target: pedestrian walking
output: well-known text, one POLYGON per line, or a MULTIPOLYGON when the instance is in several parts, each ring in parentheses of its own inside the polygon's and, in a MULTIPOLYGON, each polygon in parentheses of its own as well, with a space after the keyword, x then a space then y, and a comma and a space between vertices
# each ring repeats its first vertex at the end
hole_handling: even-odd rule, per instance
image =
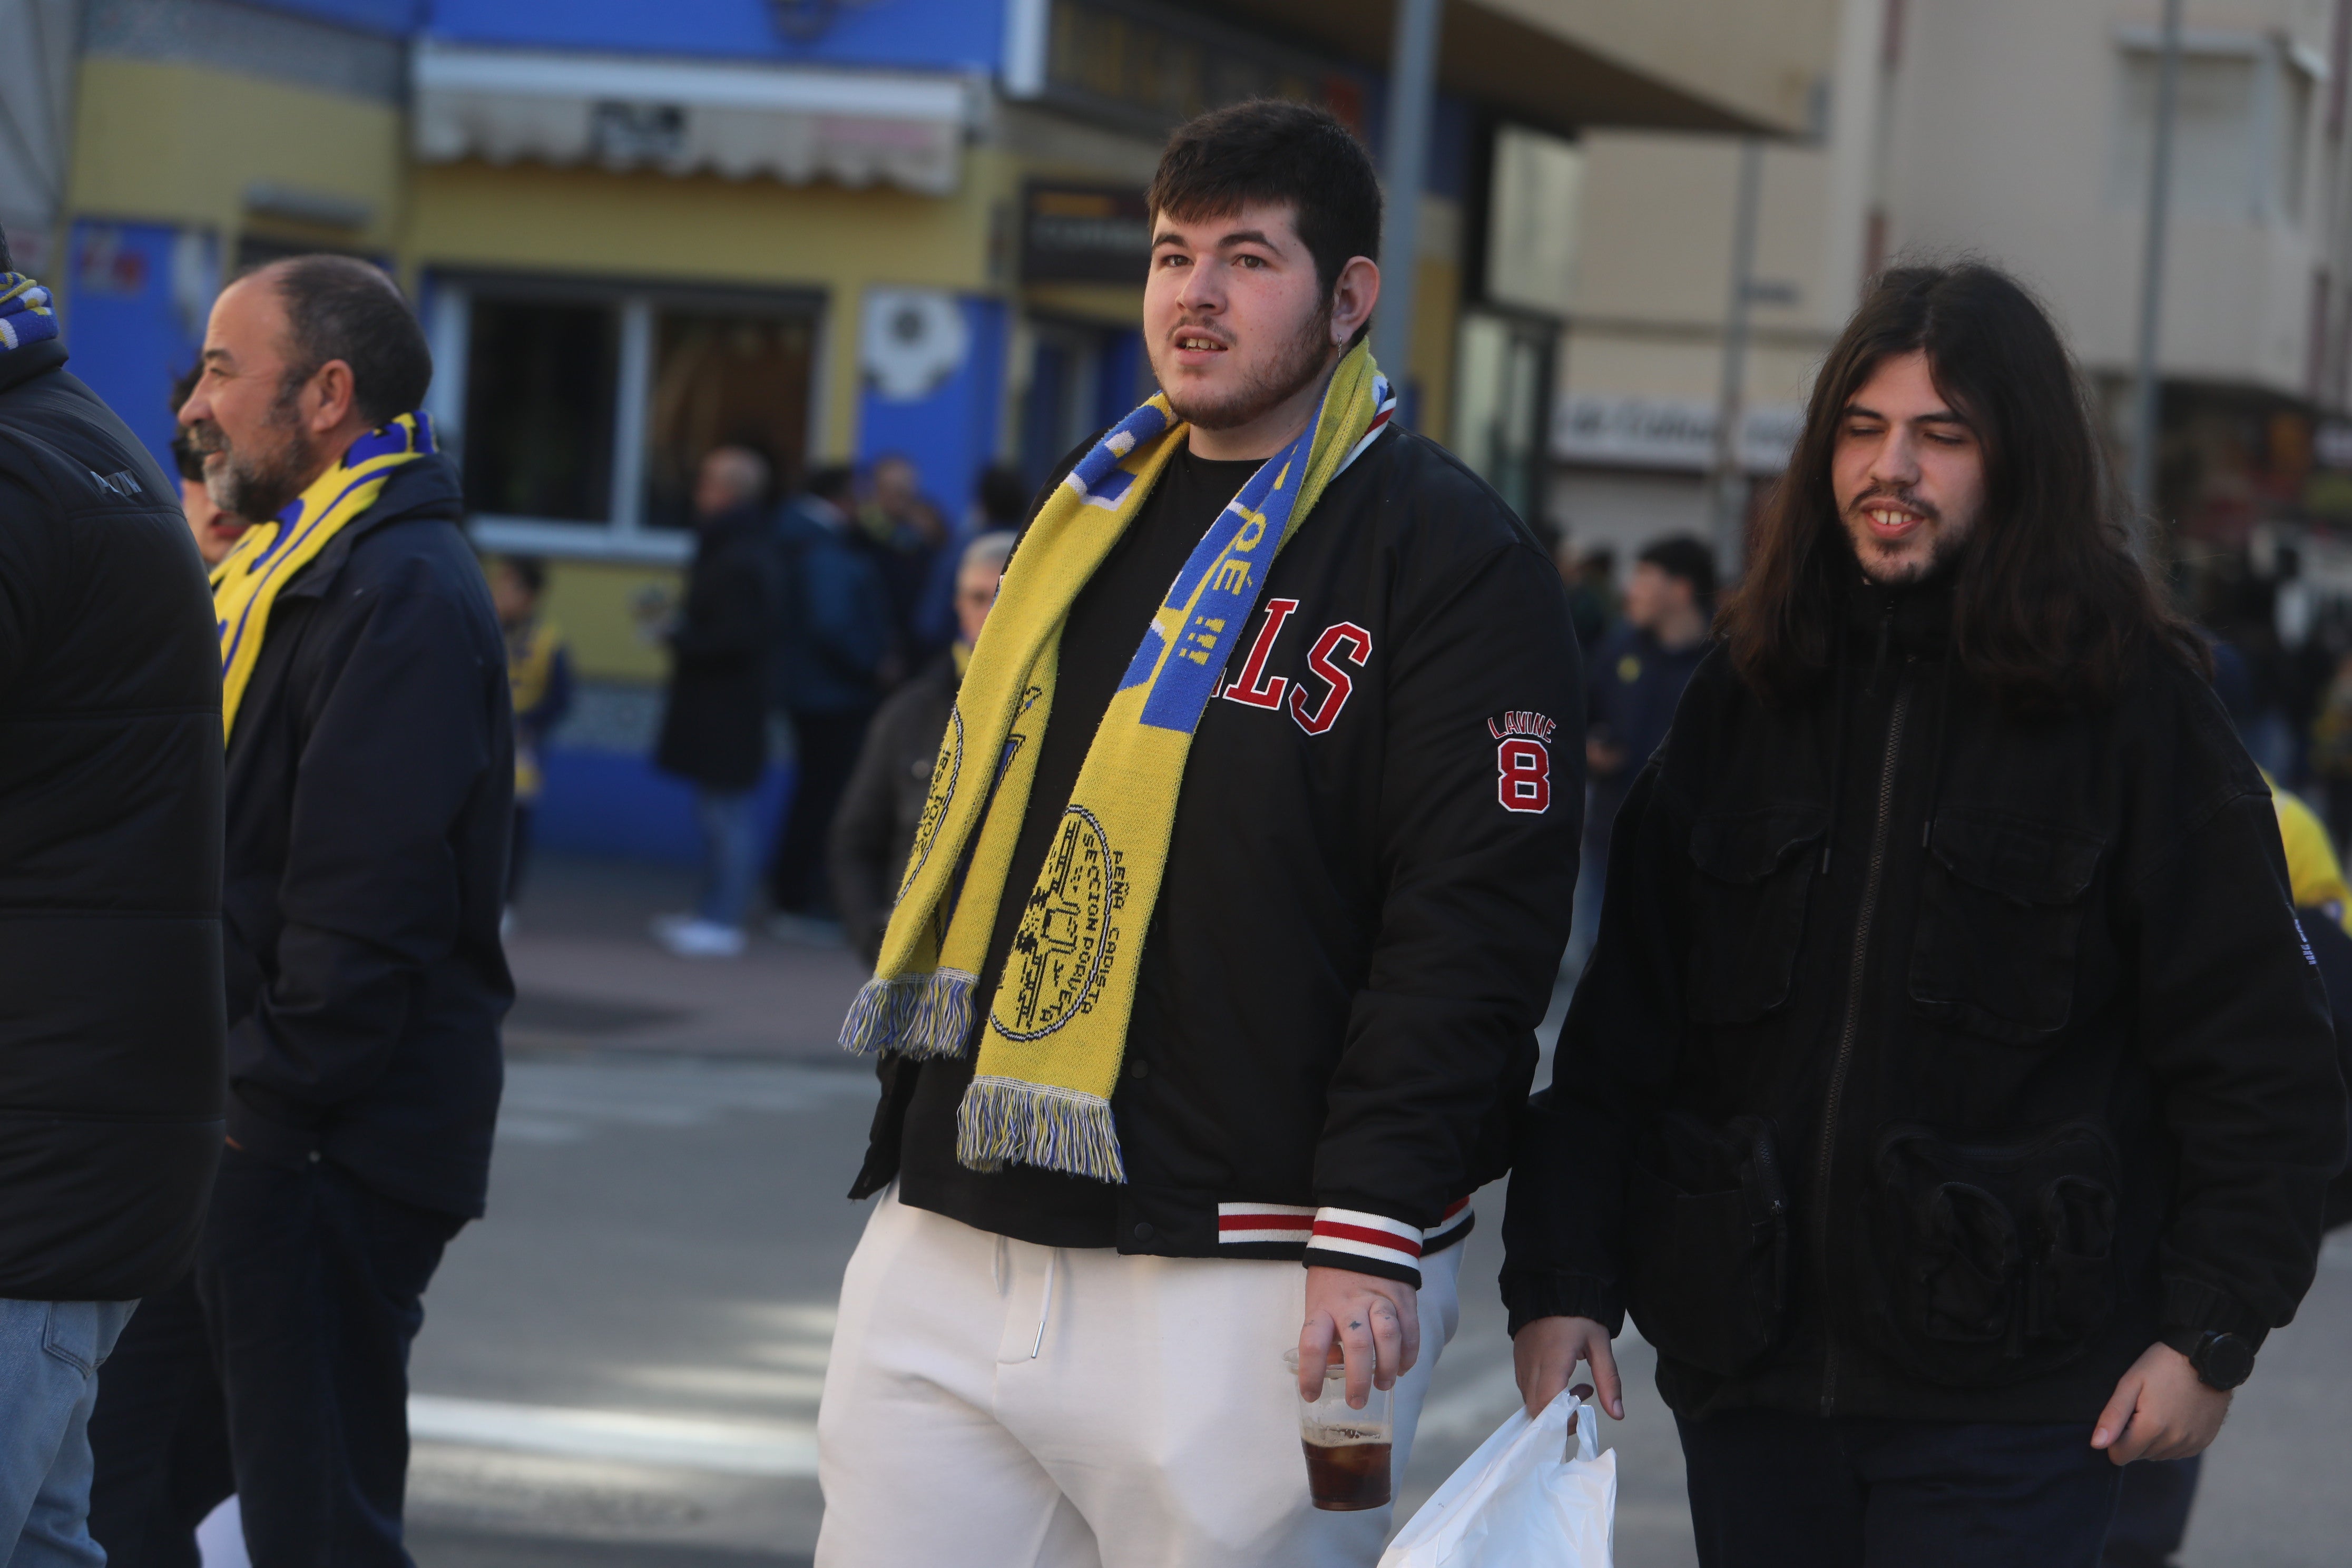
POLYGON ((953 600, 959 630, 955 641, 912 680, 891 695, 876 714, 830 829, 829 858, 835 900, 847 940, 868 965, 876 962, 898 886, 908 861, 959 685, 994 597, 1016 535, 1008 530, 973 537, 962 552, 953 600))
POLYGON ((883 685, 892 689, 911 675, 939 646, 926 641, 922 624, 925 592, 937 559, 952 545, 948 521, 924 492, 920 471, 914 460, 904 453, 886 453, 875 458, 869 468, 866 497, 856 511, 863 541, 884 576, 891 608, 892 649, 883 685))
POLYGON ((787 509, 778 536, 782 584, 772 668, 775 700, 789 718, 794 740, 794 780, 776 835, 768 877, 779 936, 837 942, 825 884, 825 839, 880 696, 882 671, 895 644, 891 603, 882 570, 858 533, 850 509, 852 471, 831 466, 813 473, 803 493, 787 509))
POLYGON ((847 1270, 819 1420, 824 1568, 905 1563, 1370 1568, 1389 1528, 1387 1466, 1402 1470, 1433 1365, 1454 1328, 1467 1195, 1502 1172, 1566 930, 1581 804, 1579 665, 1557 572, 1502 500, 1439 447, 1391 423, 1393 397, 1362 342, 1379 292, 1380 188, 1363 148, 1324 110, 1260 100, 1203 116, 1174 133, 1154 180, 1143 335, 1162 392, 1080 451, 1039 501, 960 688, 878 963, 843 1030, 851 1049, 881 1052, 882 1103, 854 1196, 882 1194, 847 1270), (1299 1412, 1336 1357, 1357 1409, 1381 1389, 1394 1401, 1393 1452, 1368 1454, 1359 1512, 1312 1507, 1299 1412))
POLYGON ((1575 915, 1565 967, 1580 973, 1594 942, 1608 860, 1609 837, 1632 783, 1667 733, 1684 689, 1706 651, 1717 584, 1713 552, 1696 537, 1672 536, 1650 543, 1639 553, 1625 591, 1622 618, 1596 644, 1586 669, 1586 755, 1589 784, 1575 915))
POLYGON ((7 1127, 0 1236, 0 1559, 28 1564, 100 1563, 87 1527, 92 1460, 88 1429, 100 1372, 139 1300, 162 1294, 188 1269, 221 1149, 223 1028, 219 865, 222 803, 218 675, 204 574, 170 481, 129 428, 70 372, 47 289, 14 268, 0 234, 0 1111, 7 1127))
POLYGON ((224 879, 228 1038, 226 1145, 192 1272, 142 1305, 108 1367, 90 1432, 97 1457, 91 1531, 116 1568, 184 1567, 201 1519, 234 1490, 254 1568, 320 1563, 405 1568, 401 1521, 408 1453, 405 1368, 426 1288, 448 1239, 482 1208, 502 1074, 498 1028, 513 994, 499 936, 514 776, 502 642, 481 570, 461 531, 459 484, 420 411, 433 369, 423 332, 393 283, 373 266, 347 258, 309 255, 263 266, 220 293, 206 330, 203 375, 180 416, 205 456, 206 483, 227 510, 258 520, 215 580, 228 805, 224 879))
POLYGON ((2111 499, 2088 402, 2047 316, 2003 273, 1972 264, 1885 273, 1825 360, 1790 468, 1663 749, 1637 781, 1620 817, 1599 946, 1561 1033, 1551 1089, 1531 1106, 1510 1193, 1504 1282, 1522 1395, 1540 1406, 1587 1361, 1612 1414, 1622 1410, 1610 1342, 1627 1310, 1658 1352, 1658 1390, 1678 1421, 1704 1567, 2098 1563, 2126 1463, 2193 1455, 2212 1440, 2268 1330, 2287 1321, 2315 1274, 2324 1188, 2343 1160, 2347 1112, 2322 984, 2294 916, 2273 799, 2208 683, 2205 644, 2158 595, 2111 499))
POLYGON ((510 706, 513 713, 516 768, 515 800, 506 892, 508 927, 526 877, 534 814, 544 787, 543 752, 548 738, 569 713, 572 698, 572 674, 568 647, 561 628, 541 613, 547 575, 544 561, 530 556, 503 556, 493 563, 489 574, 492 600, 505 640, 510 706))
POLYGON ((689 912, 656 916, 652 928, 656 940, 679 957, 722 958, 740 956, 746 945, 744 924, 757 884, 760 846, 756 791, 767 761, 767 666, 777 593, 768 494, 772 471, 764 457, 746 447, 724 445, 705 455, 693 497, 698 538, 682 610, 667 635, 673 666, 655 762, 661 770, 693 784, 703 848, 702 874, 696 905, 689 912))

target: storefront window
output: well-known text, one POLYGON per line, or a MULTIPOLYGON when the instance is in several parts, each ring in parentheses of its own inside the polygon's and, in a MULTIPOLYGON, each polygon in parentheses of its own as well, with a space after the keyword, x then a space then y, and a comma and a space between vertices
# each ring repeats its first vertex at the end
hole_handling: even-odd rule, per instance
POLYGON ((796 475, 807 454, 819 300, 813 295, 687 289, 667 289, 436 275, 426 290, 428 328, 437 364, 464 366, 464 374, 437 376, 427 405, 460 464, 474 537, 488 549, 678 561, 689 551, 691 475, 705 452, 723 443, 746 443, 770 458, 782 482, 796 475))
POLYGON ((647 411, 646 523, 655 529, 682 530, 692 526, 689 510, 694 466, 704 453, 721 444, 744 444, 763 453, 786 479, 799 470, 804 454, 814 332, 808 318, 691 310, 666 310, 657 313, 653 380, 647 411))
POLYGON ((609 306, 478 298, 473 304, 467 358, 463 482, 469 507, 478 512, 560 521, 605 523, 611 520, 612 432, 617 365, 617 313, 609 306))
POLYGON ((1461 318, 1454 448, 1523 519, 1537 520, 1541 515, 1541 479, 1545 467, 1544 442, 1549 424, 1550 365, 1556 352, 1556 329, 1549 321, 1473 310, 1461 318))

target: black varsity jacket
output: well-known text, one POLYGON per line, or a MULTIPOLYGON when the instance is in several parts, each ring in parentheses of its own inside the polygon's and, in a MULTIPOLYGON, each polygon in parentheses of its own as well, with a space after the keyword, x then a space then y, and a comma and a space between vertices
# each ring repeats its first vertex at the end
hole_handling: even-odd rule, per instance
MULTIPOLYGON (((1184 776, 1162 889, 1145 943, 1122 1082, 1112 1101, 1129 1180, 1118 1194, 1116 1243, 1123 1254, 1299 1259, 1419 1284, 1418 1258, 1468 1234, 1467 1195, 1507 1169, 1512 1125, 1538 1059, 1533 1032, 1545 1012, 1568 931, 1583 808, 1581 669, 1564 592, 1547 553, 1493 491, 1433 442, 1393 428, 1340 475, 1276 561, 1255 616, 1230 645, 1222 689, 1198 727, 1184 776)), ((898 1170, 900 1122, 915 1074, 887 1058, 874 1137, 853 1197, 880 1190, 898 1170)))

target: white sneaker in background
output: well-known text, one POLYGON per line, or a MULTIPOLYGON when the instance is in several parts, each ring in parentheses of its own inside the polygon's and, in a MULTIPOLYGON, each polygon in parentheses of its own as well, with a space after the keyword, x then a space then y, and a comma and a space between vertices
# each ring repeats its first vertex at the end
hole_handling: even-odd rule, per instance
POLYGON ((666 917, 656 921, 653 931, 654 939, 675 955, 689 958, 733 958, 744 952, 747 943, 744 932, 740 929, 699 919, 675 920, 666 917))

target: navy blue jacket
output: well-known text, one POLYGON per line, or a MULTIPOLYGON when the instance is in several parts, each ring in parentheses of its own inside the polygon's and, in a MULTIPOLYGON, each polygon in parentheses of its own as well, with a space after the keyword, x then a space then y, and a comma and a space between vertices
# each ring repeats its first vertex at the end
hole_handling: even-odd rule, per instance
POLYGON ((1618 808, 1646 761, 1664 741, 1685 686, 1713 643, 1706 638, 1680 650, 1667 650, 1646 630, 1622 621, 1601 637, 1586 668, 1587 735, 1622 751, 1625 762, 1614 773, 1591 775, 1593 802, 1585 824, 1588 844, 1604 847, 1618 808))
POLYGON ((256 1156, 290 1163, 323 1155, 389 1197, 465 1216, 481 1214, 502 1072, 499 1027, 514 993, 499 936, 515 770, 504 644, 479 566, 457 527, 460 490, 446 459, 436 455, 394 469, 379 500, 280 591, 227 747, 226 939, 230 1137, 256 1156))
POLYGON ((777 531, 782 560, 779 622, 770 689, 773 703, 794 712, 852 713, 870 710, 878 700, 877 673, 891 647, 895 614, 881 565, 856 536, 854 519, 832 527, 814 514, 807 500, 787 506, 777 531))
POLYGON ((221 765, 217 643, 201 568, 173 486, 129 430, 62 364, 63 347, 52 338, 0 353, 0 1299, 125 1300, 158 1292, 188 1268, 221 1149, 221 765))

